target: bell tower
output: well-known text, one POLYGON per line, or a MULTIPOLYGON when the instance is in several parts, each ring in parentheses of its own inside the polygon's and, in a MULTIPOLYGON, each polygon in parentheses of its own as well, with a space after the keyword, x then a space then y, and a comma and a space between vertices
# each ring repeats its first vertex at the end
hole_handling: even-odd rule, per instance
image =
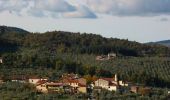
POLYGON ((114 77, 116 83, 118 80, 117 75, 116 73, 114 77))

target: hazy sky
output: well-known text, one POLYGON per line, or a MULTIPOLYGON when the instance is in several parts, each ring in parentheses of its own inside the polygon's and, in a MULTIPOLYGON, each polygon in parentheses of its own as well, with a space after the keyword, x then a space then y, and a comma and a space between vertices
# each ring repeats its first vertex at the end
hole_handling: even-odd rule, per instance
POLYGON ((170 39, 170 0, 0 0, 0 25, 5 25, 18 27, 23 28, 29 31, 34 32, 41 32, 57 30, 76 32, 83 32, 99 34, 106 37, 121 38, 138 41, 139 42, 144 42, 161 40, 170 39))

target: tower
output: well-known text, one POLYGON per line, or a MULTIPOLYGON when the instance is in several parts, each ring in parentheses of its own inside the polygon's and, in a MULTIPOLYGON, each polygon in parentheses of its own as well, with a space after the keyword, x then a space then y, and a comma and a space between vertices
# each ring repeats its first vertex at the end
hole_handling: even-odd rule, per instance
POLYGON ((116 73, 114 77, 116 78, 114 78, 116 83, 118 80, 117 75, 116 73))

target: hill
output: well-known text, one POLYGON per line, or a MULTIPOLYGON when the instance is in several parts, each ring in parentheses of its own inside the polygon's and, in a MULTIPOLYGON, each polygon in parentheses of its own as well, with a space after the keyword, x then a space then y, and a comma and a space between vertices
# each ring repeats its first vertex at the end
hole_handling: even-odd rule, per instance
POLYGON ((99 35, 94 34, 80 33, 76 33, 60 31, 55 31, 43 33, 42 34, 36 33, 30 33, 22 29, 12 27, 8 27, 5 26, 1 27, 1 33, 0 38, 4 39, 7 41, 13 41, 10 43, 14 43, 20 45, 19 49, 25 49, 29 50, 32 49, 43 50, 47 52, 54 53, 54 54, 58 52, 63 53, 67 53, 86 54, 94 54, 96 55, 107 54, 111 52, 115 52, 118 56, 133 56, 137 57, 148 56, 170 56, 170 48, 164 47, 166 46, 156 45, 148 45, 139 43, 134 41, 130 41, 122 39, 112 38, 106 38, 99 35))
POLYGON ((158 44, 164 45, 170 47, 170 40, 163 40, 165 41, 161 41, 155 42, 158 44))
POLYGON ((12 27, 4 26, 0 26, 0 35, 10 33, 20 33, 25 34, 29 33, 29 32, 20 28, 12 27))
POLYGON ((163 41, 151 42, 146 43, 146 44, 153 45, 162 45, 168 47, 170 47, 170 40, 161 40, 163 41))

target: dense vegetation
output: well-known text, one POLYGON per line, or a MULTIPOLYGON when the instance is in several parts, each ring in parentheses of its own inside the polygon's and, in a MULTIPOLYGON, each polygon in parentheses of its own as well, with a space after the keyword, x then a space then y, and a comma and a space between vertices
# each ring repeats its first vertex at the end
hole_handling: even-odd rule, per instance
MULTIPOLYGON (((127 40, 123 40, 112 38, 105 38, 99 35, 92 34, 88 34, 84 33, 85 34, 67 32, 57 31, 51 32, 47 32, 43 34, 33 33, 28 33, 27 31, 19 30, 17 28, 17 31, 12 28, 13 29, 8 28, 0 27, 1 31, 0 35, 0 39, 2 42, 2 39, 6 39, 6 42, 11 42, 16 44, 20 47, 20 51, 16 51, 19 52, 23 50, 23 49, 32 50, 41 50, 56 54, 55 53, 57 52, 64 53, 68 53, 89 54, 107 54, 111 52, 115 52, 116 53, 120 56, 135 56, 139 57, 144 56, 161 56, 165 57, 166 56, 170 56, 170 48, 164 46, 158 45, 151 45, 141 44, 136 42, 132 42, 127 40), (5 31, 5 30, 9 30, 10 31, 5 31)), ((2 45, 4 44, 0 44, 0 46, 2 45)))

